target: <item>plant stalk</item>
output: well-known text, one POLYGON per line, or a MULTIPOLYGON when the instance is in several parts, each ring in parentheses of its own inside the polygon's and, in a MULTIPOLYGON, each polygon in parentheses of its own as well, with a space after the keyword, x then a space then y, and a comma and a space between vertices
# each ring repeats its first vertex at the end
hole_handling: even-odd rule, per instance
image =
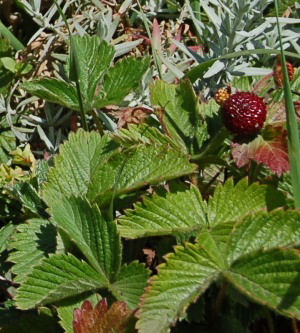
POLYGON ((268 328, 268 332, 271 333, 275 333, 275 330, 272 316, 269 310, 267 308, 265 312, 266 313, 266 317, 268 328))
POLYGON ((82 95, 80 87, 79 77, 80 69, 79 64, 78 57, 74 43, 69 25, 66 18, 57 1, 58 0, 54 0, 54 1, 59 13, 63 19, 64 22, 68 30, 70 42, 70 54, 71 62, 70 66, 72 71, 72 64, 74 65, 75 77, 75 82, 78 100, 79 104, 81 120, 83 129, 88 132, 88 127, 85 116, 85 112, 82 95))
POLYGON ((210 141, 202 152, 198 154, 192 155, 191 160, 192 161, 198 161, 202 159, 207 155, 213 155, 217 152, 219 148, 223 143, 225 139, 229 136, 229 133, 227 129, 223 126, 214 137, 210 141))
POLYGON ((286 62, 284 53, 283 48, 278 16, 279 16, 278 4, 278 0, 275 0, 275 5, 277 24, 278 31, 280 44, 281 56, 281 63, 284 81, 284 94, 286 110, 287 127, 288 135, 288 147, 290 167, 290 172, 293 191, 295 204, 295 208, 300 208, 300 145, 298 127, 294 105, 293 103, 291 90, 289 82, 288 74, 286 66, 286 62))
POLYGON ((0 35, 4 36, 7 40, 9 40, 14 49, 17 51, 24 49, 25 49, 25 47, 13 34, 2 22, 0 19, 0 35))
POLYGON ((293 333, 300 333, 299 329, 298 328, 297 321, 294 317, 293 319, 292 317, 291 322, 293 333))
POLYGON ((162 71, 161 66, 158 55, 158 50, 154 47, 153 46, 153 41, 149 26, 141 5, 139 1, 140 0, 137 0, 138 5, 140 10, 142 19, 147 33, 149 39, 151 43, 151 45, 153 52, 153 56, 154 62, 158 72, 159 78, 162 79, 162 71))
POLYGON ((224 281, 218 293, 217 298, 212 310, 212 321, 215 322, 219 313, 221 309, 222 304, 225 296, 227 287, 228 285, 227 281, 224 281))
POLYGON ((96 109, 92 110, 92 116, 93 120, 96 125, 98 131, 101 136, 104 134, 103 126, 101 122, 98 117, 96 110, 94 110, 96 109))

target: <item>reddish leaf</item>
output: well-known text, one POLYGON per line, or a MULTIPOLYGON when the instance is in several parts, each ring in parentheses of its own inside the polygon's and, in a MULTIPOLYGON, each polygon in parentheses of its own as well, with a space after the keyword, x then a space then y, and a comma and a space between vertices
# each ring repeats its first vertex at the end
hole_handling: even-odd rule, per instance
MULTIPOLYGON (((180 42, 182 38, 182 35, 183 25, 181 25, 178 30, 177 35, 176 33, 175 40, 179 42, 180 42)), ((172 43, 169 48, 170 55, 171 54, 173 54, 177 48, 177 45, 174 43, 172 43)))
POLYGON ((92 304, 88 301, 83 302, 81 309, 74 309, 73 318, 73 327, 74 333, 121 333, 125 332, 130 320, 133 311, 128 310, 124 302, 114 302, 108 310, 108 307, 106 299, 101 299, 94 309, 92 304))
POLYGON ((153 24, 152 37, 152 41, 153 45, 152 46, 155 50, 160 51, 161 49, 161 34, 159 25, 157 20, 154 17, 153 24))
POLYGON ((136 106, 138 107, 133 107, 121 108, 120 107, 118 111, 113 110, 109 113, 112 114, 118 121, 118 128, 122 128, 123 127, 127 128, 129 124, 138 124, 143 123, 148 116, 152 113, 152 110, 146 108, 141 106, 136 106))
POLYGON ((269 74, 268 74, 260 79, 255 85, 252 89, 251 92, 259 96, 264 96, 265 92, 273 86, 273 72, 269 74))
POLYGON ((286 119, 285 102, 283 101, 279 102, 270 103, 267 107, 267 118, 266 122, 269 124, 278 125, 280 125, 286 122, 286 119))
POLYGON ((188 50, 189 49, 194 52, 200 52, 202 49, 203 51, 203 49, 202 45, 199 45, 195 46, 188 46, 188 50))
POLYGON ((300 119, 300 102, 296 101, 294 102, 294 106, 298 119, 300 119))
MULTIPOLYGON (((270 103, 267 107, 267 118, 266 123, 271 124, 274 126, 283 125, 286 121, 286 113, 285 104, 284 100, 280 102, 274 102, 270 103)), ((298 102, 294 102, 294 105, 297 117, 297 120, 300 121, 300 103, 298 102)))
POLYGON ((270 168, 271 170, 279 176, 283 173, 288 171, 289 169, 288 144, 287 146, 287 132, 281 127, 274 127, 268 126, 265 130, 265 138, 259 135, 256 139, 247 144, 233 143, 232 155, 235 162, 238 167, 241 167, 246 165, 252 160, 259 164, 263 164, 270 168))

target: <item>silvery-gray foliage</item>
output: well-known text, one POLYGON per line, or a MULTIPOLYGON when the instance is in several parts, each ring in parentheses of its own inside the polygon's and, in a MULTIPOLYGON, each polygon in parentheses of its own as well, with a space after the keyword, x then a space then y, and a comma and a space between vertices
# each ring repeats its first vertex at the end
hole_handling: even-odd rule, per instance
MULTIPOLYGON (((119 57, 130 52, 138 45, 142 42, 142 39, 128 42, 121 40, 114 39, 116 31, 119 25, 120 17, 129 7, 132 1, 128 0, 124 1, 118 12, 120 14, 114 17, 111 8, 98 0, 89 1, 71 0, 57 0, 64 14, 66 14, 71 5, 76 5, 76 14, 67 19, 73 35, 91 35, 96 34, 100 41, 104 40, 115 47, 115 58, 119 57)), ((71 116, 71 111, 61 116, 64 111, 51 104, 47 103, 44 110, 46 115, 45 119, 36 115, 27 115, 24 111, 35 97, 26 98, 25 100, 23 95, 15 110, 10 107, 10 100, 6 101, 5 111, 7 114, 8 122, 18 139, 22 141, 27 141, 35 132, 45 144, 48 150, 52 152, 57 151, 60 143, 66 139, 65 132, 60 129, 61 125, 69 121, 71 116), (13 128, 13 116, 21 113, 25 113, 20 118, 21 127, 17 128, 13 128)), ((38 56, 37 62, 42 63, 51 52, 52 64, 55 70, 54 74, 56 78, 61 79, 65 78, 62 69, 62 64, 66 64, 67 55, 51 51, 53 45, 57 40, 57 36, 66 41, 69 38, 67 29, 62 29, 65 25, 62 18, 58 13, 57 7, 54 2, 46 12, 43 8, 41 0, 20 0, 20 3, 24 10, 38 26, 37 30, 28 41, 28 45, 42 35, 44 39, 43 50, 38 56)), ((138 105, 137 97, 131 96, 131 101, 138 105)), ((38 151, 37 154, 42 154, 42 151, 38 151)), ((0 101, 0 113, 1 111, 1 99, 0 101)))
MULTIPOLYGON (((275 29, 276 21, 274 17, 264 17, 263 12, 272 1, 271 0, 204 0, 199 3, 203 11, 203 15, 196 15, 191 6, 189 0, 186 3, 188 15, 192 20, 197 32, 198 37, 205 50, 202 54, 197 54, 191 51, 185 50, 185 54, 189 53, 191 58, 195 59, 199 63, 228 54, 246 50, 261 49, 279 49, 279 41, 277 29, 275 29)), ((252 55, 250 56, 243 56, 220 60, 215 62, 208 70, 205 74, 201 84, 205 86, 216 87, 224 81, 231 81, 234 75, 265 75, 271 71, 267 68, 262 68, 262 66, 266 66, 270 67, 270 57, 265 55, 252 55)), ((299 48, 297 42, 300 36, 299 31, 292 26, 300 21, 299 19, 289 18, 281 18, 280 21, 282 30, 283 42, 284 48, 293 47, 297 52, 299 48)))

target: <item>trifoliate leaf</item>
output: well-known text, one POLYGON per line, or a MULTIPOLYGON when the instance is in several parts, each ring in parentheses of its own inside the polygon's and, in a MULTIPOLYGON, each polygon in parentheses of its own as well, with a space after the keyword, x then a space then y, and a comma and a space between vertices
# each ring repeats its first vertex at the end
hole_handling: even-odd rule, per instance
POLYGON ((158 275, 152 278, 151 284, 142 297, 141 307, 138 314, 139 319, 137 326, 142 333, 167 332, 169 327, 177 320, 189 304, 208 287, 210 283, 220 275, 251 300, 267 306, 273 310, 289 317, 300 318, 300 287, 298 281, 300 270, 300 256, 297 251, 284 248, 292 246, 299 246, 300 216, 299 211, 275 211, 270 213, 260 212, 247 216, 242 220, 235 223, 229 222, 219 224, 201 233, 195 245, 187 243, 185 248, 181 247, 175 248, 175 253, 167 256, 166 263, 158 266, 158 275))

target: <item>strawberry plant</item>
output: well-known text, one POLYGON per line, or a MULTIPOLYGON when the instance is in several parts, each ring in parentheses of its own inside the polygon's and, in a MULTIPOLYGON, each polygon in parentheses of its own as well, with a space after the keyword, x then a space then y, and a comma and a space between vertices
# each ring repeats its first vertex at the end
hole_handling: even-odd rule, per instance
POLYGON ((294 148, 298 146, 299 96, 300 72, 298 68, 298 5, 285 2, 278 8, 284 16, 278 22, 269 16, 279 7, 270 1, 190 1, 184 2, 125 1, 121 4, 116 1, 55 1, 51 4, 21 0, 16 2, 16 15, 33 24, 35 32, 25 30, 18 41, 12 34, 18 30, 18 22, 5 30, 8 55, 1 54, 0 76, 8 70, 14 79, 0 92, 0 306, 0 332, 132 333, 199 332, 295 333, 299 331, 300 309, 300 223, 298 179, 299 158, 294 148), (24 63, 30 71, 19 71, 18 63, 24 63), (24 41, 29 42, 26 49, 21 46, 24 41))
POLYGON ((79 64, 79 71, 78 75, 81 97, 77 94, 75 85, 74 83, 75 79, 71 56, 68 58, 67 67, 68 68, 67 81, 51 78, 31 81, 23 83, 23 88, 27 91, 39 97, 71 109, 79 111, 81 101, 85 113, 91 112, 95 108, 102 108, 107 105, 116 104, 120 103, 129 92, 136 87, 149 65, 148 59, 134 59, 130 57, 120 61, 113 67, 109 68, 114 57, 115 52, 113 47, 108 45, 104 40, 100 43, 97 37, 91 37, 87 35, 83 37, 77 36, 74 37, 74 44, 76 49, 79 64))

